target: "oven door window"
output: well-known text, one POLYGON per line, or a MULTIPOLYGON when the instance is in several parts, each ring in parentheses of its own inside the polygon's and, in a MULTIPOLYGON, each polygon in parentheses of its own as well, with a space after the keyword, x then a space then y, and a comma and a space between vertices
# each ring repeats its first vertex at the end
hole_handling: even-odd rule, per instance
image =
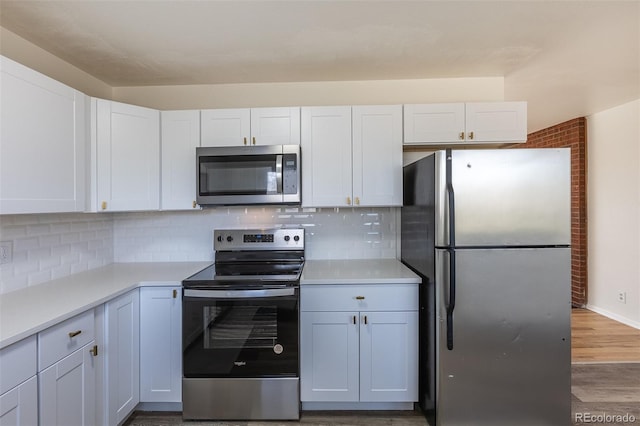
POLYGON ((185 297, 183 304, 183 372, 185 377, 264 377, 297 376, 298 370, 298 296, 242 299, 218 299, 185 297))
POLYGON ((242 155, 241 156, 205 157, 200 157, 199 163, 200 183, 199 192, 201 196, 257 195, 270 195, 278 193, 278 173, 276 165, 277 155, 242 155))

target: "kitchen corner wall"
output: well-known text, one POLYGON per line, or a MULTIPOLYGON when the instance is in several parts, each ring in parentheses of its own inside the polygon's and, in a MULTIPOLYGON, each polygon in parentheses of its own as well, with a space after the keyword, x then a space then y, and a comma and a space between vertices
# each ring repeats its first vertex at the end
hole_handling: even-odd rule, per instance
POLYGON ((399 208, 368 208, 348 209, 338 208, 310 209, 279 207, 236 207, 177 212, 166 212, 8 215, 0 216, 0 240, 13 242, 13 262, 0 265, 0 294, 21 289, 115 262, 208 261, 213 260, 213 230, 225 228, 300 226, 305 227, 306 243, 306 258, 311 259, 344 258, 396 258, 399 208))

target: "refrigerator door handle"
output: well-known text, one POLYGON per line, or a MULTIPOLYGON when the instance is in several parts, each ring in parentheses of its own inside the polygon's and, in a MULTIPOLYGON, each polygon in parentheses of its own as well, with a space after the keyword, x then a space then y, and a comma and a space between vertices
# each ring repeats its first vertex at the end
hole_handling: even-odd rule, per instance
POLYGON ((455 225, 455 197, 452 179, 452 150, 446 149, 446 189, 448 205, 448 224, 449 242, 447 250, 449 254, 449 282, 448 301, 446 305, 447 349, 452 351, 453 347, 453 313, 455 308, 456 294, 456 278, 455 225))
POLYGON ((456 255, 455 248, 450 247, 446 250, 449 254, 449 283, 448 300, 446 304, 446 329, 447 349, 452 351, 454 346, 453 341, 453 316, 456 300, 456 255))

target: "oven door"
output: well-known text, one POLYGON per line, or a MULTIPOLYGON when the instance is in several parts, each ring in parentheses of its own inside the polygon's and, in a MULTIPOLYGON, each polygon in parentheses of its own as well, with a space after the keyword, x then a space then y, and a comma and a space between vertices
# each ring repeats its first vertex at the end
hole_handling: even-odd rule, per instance
POLYGON ((197 156, 198 182, 197 202, 201 205, 275 204, 287 203, 291 204, 300 202, 299 178, 300 180, 299 160, 300 146, 276 145, 277 146, 243 147, 202 147, 196 149, 197 156))
POLYGON ((268 377, 298 377, 298 361, 299 291, 298 287, 283 287, 285 288, 241 290, 215 290, 185 289, 183 300, 183 376, 187 378, 245 378, 268 377))

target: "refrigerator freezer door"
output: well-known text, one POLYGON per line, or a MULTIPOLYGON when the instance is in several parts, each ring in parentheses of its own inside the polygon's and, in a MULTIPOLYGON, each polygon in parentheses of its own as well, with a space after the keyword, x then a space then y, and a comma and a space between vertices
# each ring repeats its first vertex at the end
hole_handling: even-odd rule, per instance
POLYGON ((446 307, 449 295, 448 252, 436 250, 437 342, 437 397, 436 416, 438 425, 537 426, 571 424, 570 329, 570 248, 545 248, 541 249, 476 249, 456 251, 456 301, 453 316, 453 350, 447 350, 446 307))
MULTIPOLYGON (((570 197, 570 149, 500 149, 496 150, 455 150, 451 152, 452 182, 455 205, 455 246, 507 246, 570 245, 570 197)), ((437 199, 436 246, 449 245, 448 199, 445 180, 446 158, 444 153, 438 153, 436 171, 437 199)))

